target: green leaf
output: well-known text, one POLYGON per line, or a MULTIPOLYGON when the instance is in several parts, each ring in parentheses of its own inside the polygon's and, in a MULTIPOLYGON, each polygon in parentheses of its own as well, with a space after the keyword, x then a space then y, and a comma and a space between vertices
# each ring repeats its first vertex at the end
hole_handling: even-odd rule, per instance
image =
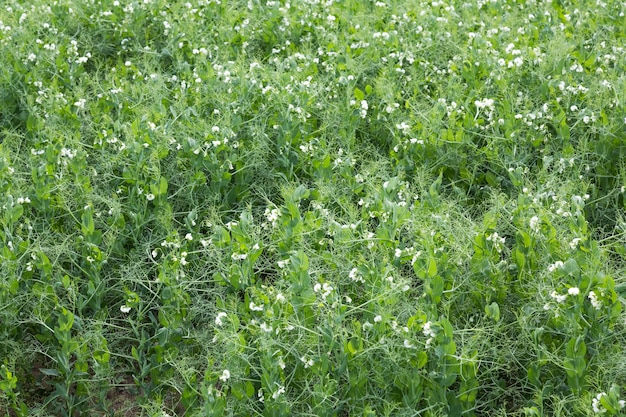
POLYGON ((4 364, 1 368, 2 372, 0 382, 0 391, 7 393, 14 390, 17 386, 17 382, 18 380, 9 369, 8 370, 4 364))
POLYGON ((526 261, 524 253, 518 248, 514 251, 514 255, 515 261, 517 266, 520 270, 524 268, 526 261))
POLYGON ((578 336, 580 337, 570 339, 566 347, 566 355, 571 358, 572 357, 578 357, 576 356, 584 357, 586 353, 586 346, 582 336, 578 336))
POLYGON ((430 290, 430 295, 435 303, 439 302, 443 293, 444 287, 444 281, 441 276, 437 275, 432 278, 429 284, 430 290))
POLYGON ((85 235, 92 235, 95 229, 95 226, 92 214, 90 209, 88 209, 83 212, 81 216, 81 220, 82 222, 81 226, 82 232, 85 235))
POLYGON ((495 302, 494 302, 489 305, 485 306, 485 311, 488 317, 492 318, 494 321, 498 322, 500 319, 500 312, 499 305, 495 302))
POLYGON ((528 379, 529 382, 537 387, 538 387, 542 386, 540 378, 541 374, 541 369, 539 364, 535 363, 530 365, 527 371, 527 375, 528 379))
POLYGON ((356 87, 354 89, 354 94, 355 98, 359 101, 364 100, 365 96, 363 91, 356 87))
POLYGON ((45 375, 50 376, 56 377, 60 376, 60 372, 56 369, 44 368, 39 368, 39 371, 45 375))
POLYGON ((228 246, 231 241, 230 233, 227 229, 221 226, 217 226, 215 229, 215 232, 213 236, 213 243, 217 246, 222 248, 228 246))
POLYGON ((109 363, 110 357, 110 353, 105 351, 95 351, 93 355, 94 359, 97 363, 101 365, 105 365, 109 363))
POLYGON ((425 366, 428 361, 428 356, 426 352, 422 351, 421 351, 417 353, 417 363, 416 367, 419 369, 425 366))
POLYGON ((309 265, 309 261, 308 257, 302 250, 298 250, 296 253, 292 254, 290 261, 291 265, 293 266, 295 270, 302 271, 308 271, 309 265))
POLYGON ((310 192, 307 188, 302 185, 299 185, 294 191, 291 197, 293 202, 297 202, 301 200, 309 197, 310 193, 310 192))
POLYGON ((135 346, 132 346, 131 349, 131 356, 138 362, 140 362, 139 354, 135 346))
POLYGON ((159 182, 159 186, 158 191, 159 191, 159 195, 165 195, 167 192, 168 188, 168 184, 167 180, 163 177, 161 177, 159 182))
MULTIPOLYGON (((608 415, 612 415, 615 413, 617 413, 618 409, 612 403, 611 399, 609 395, 602 395, 600 398, 600 404, 601 404, 603 408, 607 410, 608 415)), ((619 408, 619 404, 616 400, 616 404, 619 408)))
POLYGON ((569 275, 573 277, 577 277, 580 271, 580 268, 578 264, 575 259, 569 259, 563 264, 563 269, 567 275, 569 275))
POLYGON ((255 392, 254 386, 253 385, 250 381, 246 381, 246 394, 248 398, 252 398, 254 396, 255 392))
POLYGON ((488 230, 495 230, 497 226, 497 215, 494 211, 490 211, 486 213, 485 214, 483 218, 483 226, 488 230))
POLYGON ((245 393, 245 388, 244 384, 240 383, 236 383, 231 386, 231 392, 236 399, 240 401, 244 399, 245 393))
POLYGON ((19 204, 15 206, 14 206, 12 211, 11 222, 12 223, 18 222, 17 221, 22 215, 24 211, 23 205, 19 204))
POLYGON ((71 330, 72 327, 74 322, 74 315, 69 311, 62 307, 62 311, 60 316, 59 317, 59 329, 62 331, 67 331, 71 330))
POLYGON ((518 243, 521 243, 524 248, 530 248, 532 243, 532 242, 531 238, 529 234, 521 230, 519 230, 517 235, 517 239, 518 243))
POLYGON ((567 374, 571 377, 581 377, 584 375, 586 368, 586 362, 583 357, 576 357, 574 358, 568 358, 564 360, 565 368, 567 374))
POLYGON ((429 257, 428 264, 427 275, 430 279, 436 276, 438 271, 437 268, 436 261, 433 256, 429 257))

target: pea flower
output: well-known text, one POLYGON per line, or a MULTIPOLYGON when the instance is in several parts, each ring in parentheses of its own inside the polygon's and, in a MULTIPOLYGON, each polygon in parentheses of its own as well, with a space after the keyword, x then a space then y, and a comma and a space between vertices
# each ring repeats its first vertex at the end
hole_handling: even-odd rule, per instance
POLYGON ((277 391, 272 394, 272 399, 276 400, 277 399, 281 396, 280 395, 285 393, 285 388, 284 386, 280 386, 277 391))
POLYGON ((224 371, 223 369, 222 375, 218 378, 222 381, 225 382, 229 379, 230 379, 231 374, 230 374, 229 370, 225 369, 224 371))
POLYGON ((221 326, 225 323, 223 323, 223 319, 227 317, 227 313, 223 312, 219 312, 216 317, 215 319, 215 323, 217 326, 221 326))

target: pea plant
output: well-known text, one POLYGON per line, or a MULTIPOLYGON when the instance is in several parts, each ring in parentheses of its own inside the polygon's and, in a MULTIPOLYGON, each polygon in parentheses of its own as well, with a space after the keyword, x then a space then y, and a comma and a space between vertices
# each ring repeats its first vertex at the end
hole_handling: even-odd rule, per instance
POLYGON ((625 136, 626 5, 621 1, 458 1, 112 0, 55 2, 6 0, 0 7, 0 307, 0 414, 12 416, 431 416, 617 416, 626 414, 626 303, 625 136))

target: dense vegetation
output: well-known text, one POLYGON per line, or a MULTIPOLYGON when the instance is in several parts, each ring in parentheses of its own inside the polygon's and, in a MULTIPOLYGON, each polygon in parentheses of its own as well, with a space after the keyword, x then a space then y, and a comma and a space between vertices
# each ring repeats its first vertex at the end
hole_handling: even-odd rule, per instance
POLYGON ((554 416, 621 415, 626 397, 626 262, 625 188, 626 184, 626 3, 619 1, 421 1, 301 0, 297 1, 163 0, 5 0, 0 11, 0 413, 11 416, 554 416))

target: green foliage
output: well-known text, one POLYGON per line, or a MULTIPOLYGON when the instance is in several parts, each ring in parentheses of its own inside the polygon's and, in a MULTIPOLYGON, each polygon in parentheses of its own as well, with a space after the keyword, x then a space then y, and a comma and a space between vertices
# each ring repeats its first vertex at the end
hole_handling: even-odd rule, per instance
POLYGON ((624 257, 626 250, 624 138, 626 134, 624 38, 626 25, 624 2, 546 2, 204 1, 6 1, 0 9, 0 315, 0 393, 0 412, 9 415, 369 416, 386 415, 623 415, 626 353, 624 257))

